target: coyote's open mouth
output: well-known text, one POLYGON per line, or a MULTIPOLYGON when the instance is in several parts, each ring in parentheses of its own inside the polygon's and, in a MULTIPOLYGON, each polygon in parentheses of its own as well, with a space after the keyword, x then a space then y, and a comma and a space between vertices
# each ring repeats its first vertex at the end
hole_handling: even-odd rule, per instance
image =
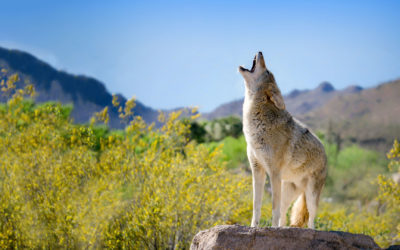
MULTIPOLYGON (((247 69, 241 66, 240 65, 240 70, 245 71, 249 71, 247 72, 253 73, 255 70, 256 65, 257 61, 257 53, 254 57, 252 66, 250 70, 247 69)), ((260 52, 258 52, 259 56, 262 56, 262 53, 260 52)))

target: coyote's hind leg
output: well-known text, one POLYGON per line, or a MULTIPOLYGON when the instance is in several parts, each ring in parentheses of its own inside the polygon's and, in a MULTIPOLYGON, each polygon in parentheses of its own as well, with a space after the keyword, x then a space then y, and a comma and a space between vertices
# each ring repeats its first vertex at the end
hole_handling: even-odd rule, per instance
POLYGON ((292 202, 300 195, 302 190, 295 185, 295 184, 291 182, 283 181, 282 184, 281 201, 280 214, 279 227, 286 226, 286 214, 289 207, 292 202))
POLYGON ((315 228, 314 223, 314 219, 315 219, 318 206, 319 199, 322 188, 323 185, 318 185, 318 181, 317 183, 315 179, 310 179, 307 184, 305 195, 306 195, 306 200, 307 208, 309 215, 308 224, 308 228, 314 229, 315 228))

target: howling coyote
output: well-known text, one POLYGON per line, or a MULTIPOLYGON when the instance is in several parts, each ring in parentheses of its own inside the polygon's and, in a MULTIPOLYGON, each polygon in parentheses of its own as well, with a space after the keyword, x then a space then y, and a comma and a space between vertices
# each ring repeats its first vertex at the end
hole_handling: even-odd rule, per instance
POLYGON ((245 81, 245 96, 243 108, 243 129, 247 144, 247 154, 251 166, 253 179, 253 214, 251 226, 256 227, 259 223, 261 212, 261 206, 266 174, 269 176, 272 190, 272 226, 286 226, 286 213, 292 202, 296 200, 291 212, 290 225, 300 227, 304 226, 308 218, 308 227, 313 228, 320 195, 326 178, 326 155, 322 143, 308 129, 293 118, 286 109, 282 96, 273 75, 266 67, 263 56, 260 51, 254 58, 251 71, 240 66, 239 70, 245 81))

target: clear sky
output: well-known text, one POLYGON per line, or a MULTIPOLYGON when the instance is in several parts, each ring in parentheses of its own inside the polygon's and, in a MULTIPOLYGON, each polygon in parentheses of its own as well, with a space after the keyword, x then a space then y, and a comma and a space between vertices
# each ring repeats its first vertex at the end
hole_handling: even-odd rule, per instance
POLYGON ((251 66, 252 58, 257 51, 262 50, 269 69, 274 73, 282 92, 287 93, 294 89, 308 89, 316 87, 321 81, 329 81, 337 88, 343 88, 353 83, 366 87, 400 77, 400 1, 203 1, 112 1, 88 0, 84 1, 28 0, 0 0, 1 11, 0 20, 0 46, 25 50, 56 67, 71 73, 92 76, 105 83, 108 90, 113 93, 121 93, 127 97, 135 96, 146 105, 159 109, 187 106, 199 106, 201 111, 208 111, 225 102, 243 97, 243 81, 237 70, 238 65, 251 66))

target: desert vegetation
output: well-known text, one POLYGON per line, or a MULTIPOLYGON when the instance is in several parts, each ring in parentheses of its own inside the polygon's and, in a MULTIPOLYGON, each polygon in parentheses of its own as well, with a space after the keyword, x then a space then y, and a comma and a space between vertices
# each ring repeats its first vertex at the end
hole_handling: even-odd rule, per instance
MULTIPOLYGON (((17 75, 9 75, 2 71, 1 92, 9 97, 7 102, 0 105, 0 248, 62 248, 187 249, 194 234, 201 230, 219 224, 236 224, 249 225, 252 211, 251 198, 252 194, 251 179, 246 157, 246 145, 235 118, 194 125, 197 115, 180 120, 180 113, 176 112, 166 116, 160 114, 159 120, 163 124, 159 129, 147 124, 138 116, 133 117, 134 100, 121 104, 115 96, 113 103, 118 109, 121 119, 127 123, 125 130, 110 130, 107 126, 108 117, 107 108, 93 116, 90 124, 82 125, 73 123, 69 117, 72 107, 53 103, 35 104, 31 97, 35 90, 29 85, 23 89, 16 89, 17 75)), ((340 230, 370 235, 383 247, 400 240, 400 188, 390 177, 391 172, 399 172, 400 145, 396 140, 387 158, 375 152, 352 145, 344 145, 340 148, 321 133, 329 158, 329 175, 316 222, 317 228, 323 230, 340 230)), ((270 226, 271 206, 269 200, 265 199, 262 211, 262 226, 270 226)))

